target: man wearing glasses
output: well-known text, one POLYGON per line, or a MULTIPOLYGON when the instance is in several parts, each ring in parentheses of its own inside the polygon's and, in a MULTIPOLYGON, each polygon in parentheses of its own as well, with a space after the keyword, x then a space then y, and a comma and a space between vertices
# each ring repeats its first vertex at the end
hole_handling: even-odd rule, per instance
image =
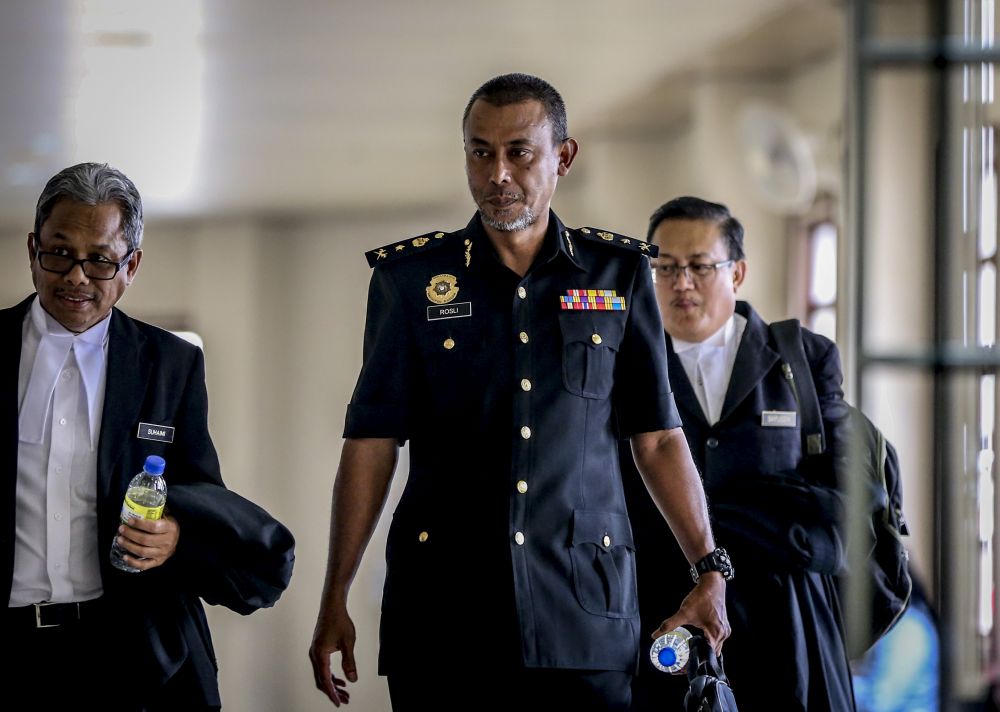
MULTIPOLYGON (((733 631, 725 650, 725 666, 740 710, 799 710, 841 712, 855 709, 834 576, 779 564, 780 557, 753 544, 735 519, 754 522, 760 530, 780 530, 788 523, 771 520, 773 509, 750 489, 762 477, 782 475, 825 486, 835 486, 832 458, 820 456, 803 457, 796 394, 785 376, 768 326, 748 303, 735 298, 747 274, 742 226, 725 206, 693 197, 679 197, 659 207, 650 218, 647 239, 659 248, 659 256, 651 260, 657 301, 666 333, 669 376, 692 456, 703 478, 716 532, 741 565, 739 575, 727 586, 727 606, 733 631)), ((688 584, 674 575, 683 556, 643 491, 627 448, 622 448, 622 471, 636 541, 640 610, 644 632, 649 634, 683 595, 688 584)), ((802 341, 813 376, 828 437, 838 438, 844 416, 838 349, 830 340, 803 329, 802 341)), ((633 710, 678 709, 687 686, 686 679, 661 674, 645 660, 634 685, 633 710)), ((783 512, 794 523, 797 513, 783 512)))
POLYGON ((8 343, 0 353, 0 425, 4 508, 0 523, 0 584, 9 601, 0 626, 8 653, 4 678, 21 699, 36 699, 54 684, 74 701, 120 710, 218 709, 220 703, 212 644, 198 593, 209 598, 203 555, 213 541, 181 514, 182 494, 188 484, 213 501, 223 488, 218 459, 208 431, 204 360, 201 350, 164 331, 132 319, 113 308, 135 278, 142 256, 143 213, 140 195, 129 177, 106 165, 85 163, 66 168, 48 181, 37 203, 34 228, 26 240, 35 294, 0 313, 0 329, 8 343), (168 512, 159 520, 136 519, 118 526, 126 486, 150 454, 163 456, 176 518, 168 512), (124 563, 140 571, 126 574, 110 566, 109 554, 114 537, 128 553, 124 563))

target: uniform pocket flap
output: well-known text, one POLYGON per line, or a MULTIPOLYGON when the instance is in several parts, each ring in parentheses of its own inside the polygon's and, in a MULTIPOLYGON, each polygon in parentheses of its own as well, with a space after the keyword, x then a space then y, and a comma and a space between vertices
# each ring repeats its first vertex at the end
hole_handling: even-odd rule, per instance
POLYGON ((624 513, 605 512, 589 510, 575 510, 573 520, 572 546, 583 544, 592 544, 605 548, 609 548, 622 545, 634 550, 632 533, 628 517, 624 513))
POLYGON ((609 348, 617 351, 623 338, 625 319, 624 312, 574 312, 560 313, 560 326, 565 346, 571 343, 582 342, 594 348, 609 348))

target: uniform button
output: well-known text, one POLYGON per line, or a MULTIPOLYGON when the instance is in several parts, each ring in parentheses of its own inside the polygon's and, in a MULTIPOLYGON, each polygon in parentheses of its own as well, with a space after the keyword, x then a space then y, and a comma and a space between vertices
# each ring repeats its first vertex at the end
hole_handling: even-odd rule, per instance
POLYGON ((514 536, 514 540, 517 545, 524 545, 525 537, 523 533, 519 531, 517 531, 514 536))
POLYGON ((519 480, 516 485, 517 491, 522 494, 526 493, 528 489, 528 483, 524 480, 519 480))
POLYGON ((455 341, 453 339, 449 338, 443 342, 444 349, 450 350, 453 349, 455 345, 455 341))
POLYGON ((60 513, 55 513, 54 515, 54 519, 57 521, 61 521, 62 518, 62 514, 60 513))
POLYGON ((517 290, 517 294, 521 299, 525 299, 527 294, 526 290, 523 286, 519 286, 517 290))
POLYGON ((62 377, 64 380, 68 380, 72 378, 73 376, 73 370, 71 369, 65 369, 67 370, 63 371, 62 377))
POLYGON ((706 440, 706 446, 713 449, 718 446, 719 442, 716 438, 711 437, 706 440))
POLYGON ((521 437, 526 440, 531 437, 531 429, 527 426, 523 426, 520 430, 521 437))
POLYGON ((59 420, 59 424, 61 425, 65 425, 67 424, 67 420, 64 418, 63 418, 59 420))
POLYGON ((610 547, 611 545, 611 540, 610 536, 606 534, 603 538, 602 542, 605 548, 610 547))
POLYGON ((63 469, 64 468, 60 465, 56 465, 54 469, 57 474, 62 473, 63 469))
POLYGON ((595 333, 596 334, 593 334, 591 338, 592 342, 596 345, 598 345, 602 343, 602 338, 599 334, 595 333))
POLYGON ((526 332, 522 331, 519 334, 519 338, 521 342, 525 344, 528 343, 529 339, 528 335, 526 332))
POLYGON ((520 384, 523 391, 530 391, 532 386, 532 385, 529 379, 522 379, 520 384))
POLYGON ((421 531, 418 536, 418 539, 420 543, 428 541, 429 535, 427 531, 421 531))

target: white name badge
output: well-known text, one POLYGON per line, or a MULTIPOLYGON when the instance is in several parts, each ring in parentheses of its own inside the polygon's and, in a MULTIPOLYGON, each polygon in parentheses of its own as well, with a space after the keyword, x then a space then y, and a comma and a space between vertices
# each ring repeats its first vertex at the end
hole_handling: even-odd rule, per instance
POLYGON ((794 411, 762 411, 761 424, 764 427, 788 427, 792 428, 796 427, 797 421, 797 413, 794 411))

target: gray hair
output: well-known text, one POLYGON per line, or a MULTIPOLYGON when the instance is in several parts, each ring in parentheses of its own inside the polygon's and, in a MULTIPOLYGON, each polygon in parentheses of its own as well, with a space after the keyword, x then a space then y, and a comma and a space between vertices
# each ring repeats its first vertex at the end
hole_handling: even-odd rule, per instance
POLYGON ((47 182, 37 202, 34 229, 35 235, 40 237, 42 225, 50 216, 56 204, 61 200, 66 199, 92 206, 104 203, 115 203, 119 207, 122 231, 130 251, 140 249, 143 235, 143 211, 141 197, 133 182, 122 172, 105 164, 88 162, 79 164, 63 169, 47 182))

